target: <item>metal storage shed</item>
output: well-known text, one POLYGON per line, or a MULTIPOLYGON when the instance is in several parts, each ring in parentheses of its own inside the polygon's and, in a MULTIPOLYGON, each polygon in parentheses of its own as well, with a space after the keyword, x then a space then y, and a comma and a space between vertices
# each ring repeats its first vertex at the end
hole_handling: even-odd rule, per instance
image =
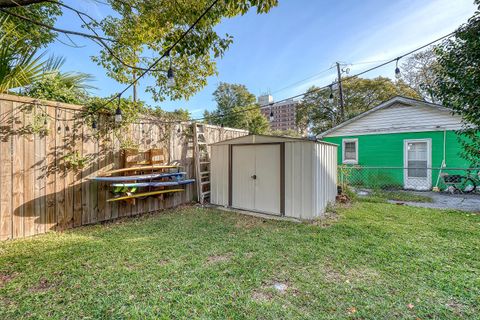
POLYGON ((211 203, 217 205, 239 209, 301 219, 312 219, 322 216, 328 204, 334 202, 337 192, 337 145, 329 143, 296 138, 256 135, 250 135, 216 143, 211 145, 211 203))

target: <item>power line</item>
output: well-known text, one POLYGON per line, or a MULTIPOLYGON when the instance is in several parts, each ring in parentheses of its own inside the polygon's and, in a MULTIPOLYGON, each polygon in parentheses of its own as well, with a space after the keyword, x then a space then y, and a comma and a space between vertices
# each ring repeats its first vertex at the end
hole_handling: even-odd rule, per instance
MULTIPOLYGON (((84 16, 91 20, 94 24, 99 25, 98 21, 86 13, 83 12, 56 0, 45 0, 45 1, 59 5, 76 13, 79 18, 85 25, 88 29, 92 31, 95 36, 100 38, 98 40, 94 39, 91 40, 105 48, 110 55, 112 57, 119 62, 124 66, 128 68, 142 71, 147 69, 135 66, 127 63, 114 53, 113 49, 108 46, 100 37, 96 30, 89 25, 89 23, 82 17, 84 16)), ((156 71, 167 72, 167 70, 159 69, 153 69, 149 71, 156 71)))
MULTIPOLYGON (((320 87, 314 89, 309 91, 285 98, 276 102, 254 107, 231 112, 219 115, 211 115, 210 118, 220 118, 231 115, 246 112, 257 109, 270 108, 275 104, 284 102, 306 96, 313 93, 320 91, 338 83, 338 81, 335 81, 330 84, 320 87)), ((396 62, 401 59, 425 48, 437 42, 455 35, 456 31, 455 31, 436 39, 428 43, 395 58, 386 61, 376 66, 367 69, 349 77, 345 77, 342 81, 346 81, 355 78, 379 68, 383 67, 391 63, 396 62)), ((115 100, 131 87, 135 83, 133 82, 118 94, 113 96, 108 102, 96 110, 98 111, 104 108, 109 103, 115 100)), ((152 67, 162 59, 182 38, 190 30, 194 28, 194 23, 179 40, 178 40, 158 59, 150 66, 152 67)), ((185 121, 176 120, 178 121, 165 121, 143 122, 138 122, 135 124, 150 124, 154 123, 159 124, 177 124, 185 121)), ((218 0, 217 0, 197 19, 196 23, 209 11, 218 0)), ((201 118, 191 119, 190 122, 196 122, 206 120, 207 116, 201 118)), ((145 75, 147 71, 145 71, 139 78, 145 75)))
POLYGON ((369 64, 380 63, 387 61, 388 61, 388 59, 384 59, 382 60, 366 61, 355 62, 351 63, 345 63, 350 66, 361 65, 369 64))
POLYGON ((22 15, 18 14, 2 8, 0 8, 0 11, 8 15, 10 15, 22 20, 24 20, 31 23, 60 33, 80 36, 91 39, 107 41, 111 41, 113 42, 114 40, 107 38, 81 32, 64 29, 59 28, 42 23, 26 17, 22 15))
MULTIPOLYGON (((46 0, 44 1, 61 6, 69 10, 73 11, 89 30, 93 32, 93 35, 89 35, 84 33, 71 33, 74 32, 69 30, 63 29, 56 29, 51 26, 36 22, 32 22, 31 20, 26 20, 36 24, 42 27, 62 33, 72 42, 74 42, 70 39, 69 34, 71 34, 86 37, 105 49, 111 57, 112 57, 124 66, 130 69, 143 71, 147 68, 138 67, 127 63, 117 56, 113 50, 105 41, 107 40, 111 42, 117 42, 116 40, 108 38, 103 37, 98 34, 95 29, 91 27, 87 21, 83 17, 90 19, 90 21, 97 25, 99 25, 98 21, 88 14, 73 7, 65 4, 56 0, 46 0)), ((154 71, 167 72, 167 70, 159 69, 154 69, 149 71, 154 71)), ((20 7, 23 7, 14 0, 9 0, 13 3, 20 7)), ((64 45, 71 46, 63 42, 59 38, 55 39, 64 45)), ((25 17, 18 15, 19 18, 23 19, 29 19, 25 17)))
MULTIPOLYGON (((281 103, 309 95, 313 93, 318 92, 331 86, 340 83, 337 81, 335 81, 330 84, 320 87, 315 88, 315 89, 282 99, 274 103, 270 103, 263 105, 245 109, 234 111, 224 114, 216 115, 212 115, 208 118, 221 118, 232 115, 250 111, 257 109, 270 108, 275 104, 281 103)), ((386 61, 378 65, 365 70, 358 73, 354 75, 343 78, 342 81, 346 81, 355 78, 372 71, 397 61, 405 57, 423 49, 437 42, 455 35, 456 31, 455 31, 436 39, 428 43, 395 58, 386 61)), ((202 121, 207 119, 207 117, 203 117, 201 118, 191 119, 190 122, 195 122, 202 121)), ((156 123, 179 123, 183 121, 162 121, 156 123)), ((116 99, 118 95, 109 100, 110 102, 116 99)), ((122 92, 123 94, 128 88, 122 92)))
MULTIPOLYGON (((121 91, 116 94, 96 110, 97 112, 105 108, 110 103, 121 96, 124 93, 133 86, 144 76, 149 72, 164 58, 169 55, 171 50, 190 33, 201 20, 220 0, 216 0, 211 4, 205 10, 196 20, 168 49, 136 78, 131 82, 121 91)), ((389 60, 351 76, 345 78, 341 81, 346 81, 362 75, 397 61, 407 56, 423 49, 437 42, 455 35, 456 31, 454 31, 406 53, 393 59, 389 60)), ((276 104, 303 97, 322 90, 340 82, 335 81, 330 84, 277 101, 276 104)), ((210 118, 221 118, 230 115, 254 110, 258 108, 261 109, 271 107, 276 103, 268 103, 268 104, 231 112, 227 114, 215 115, 211 115, 210 118)), ((97 40, 106 40, 111 41, 111 39, 104 38, 76 32, 69 32, 67 29, 67 33, 90 37, 97 40)), ((13 15, 31 22, 35 24, 40 24, 23 16, 21 16, 10 12, 1 8, 0 9, 2 12, 13 15)), ((208 117, 203 117, 189 120, 193 122, 205 120, 208 117)), ((162 121, 154 123, 180 123, 183 121, 162 121)), ((66 31, 58 28, 57 32, 64 32, 66 31)), ((50 26, 42 25, 45 27, 51 28, 50 26)), ((325 72, 333 68, 322 71, 325 72)), ((52 30, 56 30, 53 27, 52 30)))
POLYGON ((295 82, 288 85, 282 88, 272 92, 273 93, 271 94, 280 92, 304 82, 311 79, 318 77, 318 76, 327 72, 333 69, 335 67, 333 66, 329 68, 321 71, 313 75, 295 82))
MULTIPOLYGON (((372 71, 397 61, 405 57, 423 49, 437 42, 455 35, 457 31, 454 31, 450 33, 434 40, 428 43, 410 51, 404 54, 373 67, 367 69, 354 75, 347 77, 343 78, 342 81, 346 81, 355 78, 372 71)), ((274 103, 270 103, 263 105, 241 110, 230 112, 228 114, 218 115, 211 115, 210 118, 220 118, 228 115, 251 111, 260 108, 260 109, 272 107, 272 105, 306 96, 313 93, 318 92, 331 86, 340 83, 337 81, 335 81, 330 84, 320 87, 314 89, 309 91, 285 98, 274 103)), ((192 119, 193 122, 197 121, 201 121, 207 119, 206 117, 201 117, 203 118, 192 119)))

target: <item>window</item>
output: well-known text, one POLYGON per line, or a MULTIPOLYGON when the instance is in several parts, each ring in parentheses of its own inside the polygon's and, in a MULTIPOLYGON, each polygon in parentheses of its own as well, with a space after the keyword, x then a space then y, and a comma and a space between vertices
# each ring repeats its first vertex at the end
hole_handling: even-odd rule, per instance
POLYGON ((358 139, 343 139, 342 143, 343 157, 343 163, 350 164, 357 164, 358 162, 358 139))

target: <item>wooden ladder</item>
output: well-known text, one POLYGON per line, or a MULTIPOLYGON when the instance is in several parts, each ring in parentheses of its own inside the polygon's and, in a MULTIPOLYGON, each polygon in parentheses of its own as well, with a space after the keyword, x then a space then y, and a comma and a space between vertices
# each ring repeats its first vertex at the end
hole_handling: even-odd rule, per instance
POLYGON ((197 191, 197 198, 200 204, 206 204, 210 199, 210 158, 207 146, 207 143, 205 135, 205 126, 201 123, 194 123, 193 126, 194 150, 195 166, 196 179, 197 191))

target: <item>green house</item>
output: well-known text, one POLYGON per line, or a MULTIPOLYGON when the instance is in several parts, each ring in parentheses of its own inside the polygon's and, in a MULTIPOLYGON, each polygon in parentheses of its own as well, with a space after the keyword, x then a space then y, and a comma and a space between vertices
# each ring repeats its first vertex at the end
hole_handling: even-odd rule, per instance
POLYGON ((403 97, 397 96, 323 133, 318 137, 325 141, 338 144, 338 164, 343 165, 339 171, 350 184, 367 187, 387 187, 420 190, 429 190, 435 186, 443 187, 442 182, 439 178, 439 173, 465 173, 456 169, 468 168, 468 162, 459 156, 462 149, 455 131, 461 128, 461 118, 452 114, 451 110, 440 105, 403 97))

